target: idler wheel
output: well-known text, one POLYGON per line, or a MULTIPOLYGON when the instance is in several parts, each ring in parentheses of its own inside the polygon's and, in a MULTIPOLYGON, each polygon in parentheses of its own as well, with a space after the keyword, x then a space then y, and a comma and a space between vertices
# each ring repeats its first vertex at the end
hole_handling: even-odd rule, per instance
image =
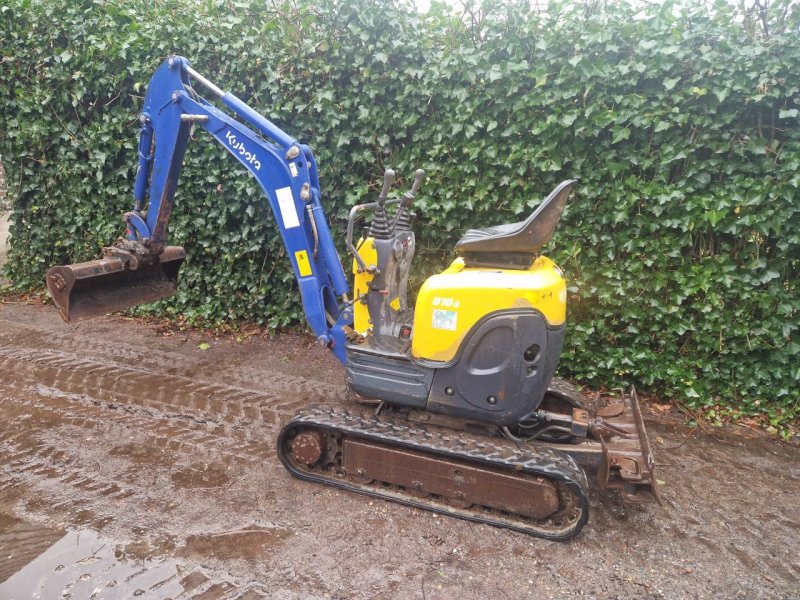
POLYGON ((365 485, 371 484, 374 480, 368 476, 365 469, 359 468, 355 470, 355 472, 350 474, 350 479, 356 483, 360 484, 365 485))
POLYGON ((322 433, 316 430, 305 430, 297 434, 292 440, 290 444, 291 457, 297 462, 310 466, 314 464, 320 460, 327 450, 327 446, 325 438, 322 433))

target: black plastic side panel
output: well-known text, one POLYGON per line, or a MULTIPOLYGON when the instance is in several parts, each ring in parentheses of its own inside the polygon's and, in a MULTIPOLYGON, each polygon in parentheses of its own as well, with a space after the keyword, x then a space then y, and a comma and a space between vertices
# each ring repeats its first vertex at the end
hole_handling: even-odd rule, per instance
MULTIPOLYGON (((545 370, 546 377, 543 383, 545 393, 556 371, 560 357, 562 352, 565 335, 566 327, 562 326, 561 328, 555 329, 548 329, 548 342, 545 370)), ((542 398, 545 396, 543 391, 542 398)))
POLYGON ((380 355, 356 350, 349 346, 347 350, 346 379, 349 386, 353 391, 366 397, 383 400, 387 402, 420 408, 425 408, 434 375, 434 370, 414 363, 404 357, 380 355))
POLYGON ((542 315, 534 310, 506 311, 486 319, 467 337, 457 363, 449 367, 436 370, 426 409, 432 412, 474 419, 499 425, 511 425, 538 407, 555 370, 563 341, 563 328, 549 331, 542 315))

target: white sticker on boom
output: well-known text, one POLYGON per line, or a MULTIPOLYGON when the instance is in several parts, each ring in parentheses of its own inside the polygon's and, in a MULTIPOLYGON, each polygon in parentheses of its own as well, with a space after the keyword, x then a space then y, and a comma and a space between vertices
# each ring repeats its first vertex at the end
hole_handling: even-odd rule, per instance
POLYGON ((292 192, 290 187, 284 187, 275 191, 277 198, 281 215, 285 230, 299 226, 299 221, 292 192))

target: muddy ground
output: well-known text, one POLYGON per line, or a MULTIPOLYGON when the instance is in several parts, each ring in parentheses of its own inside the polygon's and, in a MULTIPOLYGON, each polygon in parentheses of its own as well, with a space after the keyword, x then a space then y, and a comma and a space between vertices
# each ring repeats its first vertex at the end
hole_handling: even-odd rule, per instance
POLYGON ((304 483, 291 478, 277 460, 274 445, 279 424, 305 404, 345 402, 340 364, 299 334, 237 342, 233 337, 211 341, 208 351, 197 347, 205 339, 195 333, 166 335, 154 326, 116 316, 70 326, 61 322, 52 307, 0 304, 0 598, 383 598, 458 599, 513 598, 788 598, 800 596, 800 452, 797 447, 756 436, 695 433, 645 405, 645 416, 655 447, 665 506, 626 507, 612 494, 593 493, 591 521, 572 543, 553 543, 304 483))

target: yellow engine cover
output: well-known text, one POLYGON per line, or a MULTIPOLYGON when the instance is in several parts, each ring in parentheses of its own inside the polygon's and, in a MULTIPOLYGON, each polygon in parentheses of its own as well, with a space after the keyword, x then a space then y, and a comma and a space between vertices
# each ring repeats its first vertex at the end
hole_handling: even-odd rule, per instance
POLYGON ((466 268, 462 258, 456 259, 445 271, 426 280, 418 294, 414 318, 412 353, 413 358, 443 362, 452 361, 470 329, 484 316, 495 311, 518 308, 534 308, 541 312, 549 325, 555 327, 563 325, 566 319, 566 283, 559 268, 547 257, 539 256, 528 270, 479 268, 466 268))

